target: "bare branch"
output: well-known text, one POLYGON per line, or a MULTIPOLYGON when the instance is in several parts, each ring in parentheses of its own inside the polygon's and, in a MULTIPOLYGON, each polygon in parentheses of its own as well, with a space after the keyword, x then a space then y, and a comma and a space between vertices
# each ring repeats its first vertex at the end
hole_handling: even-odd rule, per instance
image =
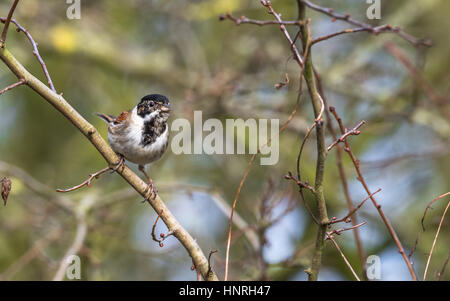
MULTIPOLYGON (((406 254, 402 245, 394 229, 385 215, 381 207, 375 199, 368 186, 362 174, 358 161, 353 153, 347 140, 345 140, 345 150, 351 159, 356 171, 358 175, 358 179, 363 186, 370 198, 372 202, 386 226, 391 236, 396 244, 400 254, 401 254, 407 266, 413 280, 417 282, 417 277, 415 273, 414 269, 409 259, 406 254)), ((343 125, 342 120, 337 113, 334 107, 330 107, 329 110, 333 115, 338 123, 340 128, 341 134, 345 134, 345 128, 343 125)))
POLYGON ((357 225, 345 228, 336 229, 332 231, 327 233, 328 238, 327 239, 331 236, 335 235, 333 234, 339 235, 343 232, 351 230, 353 230, 362 226, 367 223, 365 222, 364 222, 357 224, 357 225))
POLYGON ((336 140, 329 146, 328 145, 327 151, 329 151, 335 146, 339 143, 340 143, 346 140, 348 136, 353 135, 359 135, 360 133, 359 128, 366 123, 364 120, 363 120, 351 130, 349 131, 346 130, 346 131, 340 138, 336 140))
POLYGON ((427 261, 424 273, 423 280, 424 282, 426 279, 427 273, 431 258, 431 257, 433 253, 438 236, 445 217, 448 210, 450 206, 450 201, 449 201, 440 220, 439 225, 434 238, 432 245, 427 261))
POLYGON ((6 41, 7 32, 15 9, 19 1, 20 0, 15 0, 12 6, 4 23, 5 23, 0 39, 0 48, 4 48, 6 41))
POLYGON ((233 17, 230 13, 226 13, 219 16, 219 21, 228 20, 226 19, 233 21, 236 25, 247 24, 252 24, 260 26, 269 25, 280 25, 280 24, 289 26, 290 25, 297 25, 297 26, 302 24, 302 22, 298 20, 294 21, 281 21, 281 22, 277 20, 256 20, 250 19, 244 16, 238 17, 240 18, 233 17))
MULTIPOLYGON (((366 31, 370 32, 376 35, 386 32, 390 32, 394 33, 398 35, 416 47, 421 46, 425 46, 429 47, 433 45, 429 39, 418 39, 402 31, 400 27, 389 25, 385 25, 374 27, 366 23, 351 18, 350 14, 341 14, 335 13, 333 8, 327 8, 319 6, 310 2, 306 0, 297 0, 300 1, 310 8, 314 10, 322 13, 331 17, 333 21, 336 20, 341 20, 353 25, 360 27, 352 32, 366 31)), ((340 32, 338 33, 331 36, 335 36, 347 32, 340 32)), ((327 39, 325 36, 322 40, 327 39)))
MULTIPOLYGON (((19 78, 25 79, 27 85, 40 95, 70 121, 93 145, 108 163, 111 167, 115 166, 120 159, 98 132, 95 127, 88 122, 64 99, 62 95, 58 95, 26 70, 9 51, 6 47, 0 50, 0 58, 11 71, 19 78)), ((157 212, 163 212, 161 218, 165 223, 170 231, 173 231, 174 235, 183 245, 196 264, 203 277, 207 280, 219 280, 214 272, 208 274, 208 263, 206 258, 197 243, 189 233, 184 229, 166 206, 159 196, 155 198, 146 200, 153 208, 157 212)), ((147 184, 141 179, 130 169, 126 165, 117 171, 141 196, 146 197, 146 192, 147 184)))
MULTIPOLYGON (((346 174, 344 168, 342 161, 342 149, 338 144, 336 151, 336 163, 338 170, 348 209, 350 213, 354 209, 353 202, 350 195, 346 174)), ((336 140, 338 139, 332 123, 332 118, 329 112, 328 107, 327 100, 324 91, 321 77, 317 71, 313 68, 314 73, 318 89, 321 95, 325 105, 325 114, 327 119, 326 125, 333 139, 336 140)), ((363 268, 363 278, 367 281, 366 264, 366 257, 361 240, 359 234, 359 229, 356 228, 353 232, 360 259, 361 265, 363 268)), ((358 224, 358 220, 356 216, 352 216, 351 221, 354 226, 358 224)))
POLYGON ((440 272, 439 273, 439 279, 437 280, 442 281, 445 273, 446 268, 450 259, 450 254, 449 252, 447 259, 446 259, 442 268, 440 272))
POLYGON ((431 201, 427 206, 424 212, 423 216, 421 220, 421 223, 423 231, 425 231, 424 222, 426 215, 428 211, 435 202, 440 199, 450 194, 450 192, 448 192, 443 194, 439 196, 438 196, 431 201))
POLYGON ((19 81, 5 88, 0 91, 0 95, 1 95, 7 91, 12 89, 25 83, 25 80, 24 79, 20 79, 19 81))
MULTIPOLYGON (((33 53, 39 62, 42 68, 47 80, 49 86, 52 90, 53 92, 57 92, 54 86, 51 78, 48 71, 45 63, 40 55, 38 48, 38 45, 34 40, 30 33, 24 28, 14 19, 10 21, 15 24, 17 26, 17 30, 23 32, 26 36, 32 45, 33 49, 33 53)), ((0 18, 0 21, 4 23, 6 22, 6 18, 0 18)))
POLYGON ((349 268, 352 273, 356 279, 357 281, 361 281, 360 280, 356 273, 349 262, 345 256, 337 243, 334 238, 333 235, 328 235, 327 238, 331 240, 335 246, 341 256, 344 260, 346 264, 349 268))
POLYGON ((152 225, 152 230, 151 235, 153 240, 158 243, 161 248, 164 247, 163 241, 168 237, 174 234, 173 231, 169 231, 167 234, 161 233, 160 234, 160 238, 157 237, 155 233, 157 223, 160 217, 159 213, 156 219, 153 226, 152 225))
POLYGON ((294 54, 294 58, 302 67, 304 63, 302 58, 298 50, 290 36, 285 26, 282 24, 283 22, 280 15, 276 13, 271 5, 270 1, 261 0, 262 5, 268 8, 270 15, 271 13, 280 24, 280 28, 286 38, 290 44, 292 50, 294 54))
MULTIPOLYGON (((364 199, 358 206, 350 210, 346 216, 340 219, 332 218, 330 222, 330 224, 334 224, 340 222, 347 222, 350 217, 360 208, 368 199, 377 193, 381 191, 381 188, 380 188, 377 190, 369 196, 364 199)), ((356 226, 355 224, 354 226, 356 226)))
POLYGON ((107 167, 93 174, 90 174, 88 179, 83 182, 80 184, 68 189, 56 189, 57 192, 61 192, 64 193, 73 191, 81 188, 84 186, 90 187, 91 185, 91 181, 94 179, 98 179, 100 175, 112 169, 109 167, 107 167))

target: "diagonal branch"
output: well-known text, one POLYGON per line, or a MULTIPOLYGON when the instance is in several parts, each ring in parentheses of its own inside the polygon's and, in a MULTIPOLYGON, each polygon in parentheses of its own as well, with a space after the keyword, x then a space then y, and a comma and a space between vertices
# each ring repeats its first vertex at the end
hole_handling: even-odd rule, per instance
MULTIPOLYGON (((366 23, 359 21, 355 19, 351 18, 350 14, 343 14, 335 13, 333 8, 328 8, 322 7, 311 2, 306 0, 298 0, 310 8, 314 10, 329 16, 332 17, 332 20, 340 20, 359 27, 361 27, 348 32, 368 31, 376 35, 380 33, 386 32, 390 32, 394 33, 398 35, 416 47, 421 46, 425 46, 429 47, 433 45, 430 40, 426 39, 419 39, 414 37, 409 34, 405 33, 401 28, 397 26, 385 25, 374 27, 366 23)), ((340 32, 338 33, 331 36, 335 36, 347 32, 340 32)))
POLYGON ((445 218, 447 212, 450 206, 450 201, 449 201, 440 220, 439 225, 434 238, 430 252, 428 256, 428 257, 424 273, 423 280, 424 282, 426 279, 427 273, 432 255, 436 244, 437 239, 441 229, 441 227, 445 218))
MULTIPOLYGON (((398 237, 397 234, 386 216, 383 211, 380 204, 377 202, 369 188, 362 174, 361 170, 359 166, 359 162, 356 158, 351 149, 348 141, 344 140, 345 146, 344 150, 346 151, 350 158, 354 166, 358 176, 358 178, 379 214, 388 230, 396 245, 407 266, 412 278, 412 280, 417 281, 417 277, 415 273, 414 269, 409 259, 406 254, 401 242, 398 237)), ((330 107, 329 110, 335 118, 340 128, 341 134, 345 134, 345 128, 343 125, 342 120, 337 113, 334 107, 330 107)))
MULTIPOLYGON (((17 28, 17 31, 22 31, 26 36, 32 45, 33 49, 33 53, 39 62, 42 68, 47 80, 49 86, 55 93, 56 91, 51 78, 48 71, 45 63, 40 55, 38 48, 38 44, 36 43, 31 35, 28 30, 23 27, 14 19, 10 21, 15 24, 17 28)), ((5 23, 8 21, 4 18, 0 18, 1 22, 5 23)))
MULTIPOLYGON (((63 96, 57 94, 26 70, 14 56, 6 48, 0 49, 0 58, 11 71, 20 79, 24 78, 28 86, 41 96, 71 122, 93 145, 108 163, 112 168, 120 159, 102 137, 94 126, 87 121, 65 100, 63 96)), ((208 280, 217 280, 217 276, 214 272, 208 273, 208 262, 206 257, 193 237, 184 229, 166 206, 159 196, 155 198, 147 201, 161 217, 167 226, 169 230, 174 232, 174 236, 180 241, 190 255, 204 278, 208 280)), ((141 179, 140 179, 129 167, 125 166, 116 171, 142 196, 146 197, 145 191, 148 185, 141 179)))
POLYGON ((302 24, 302 22, 298 20, 292 21, 281 21, 281 22, 277 20, 258 20, 250 19, 244 16, 238 17, 240 18, 233 17, 230 13, 226 13, 219 16, 219 21, 228 20, 226 19, 233 21, 236 25, 247 24, 252 24, 260 26, 269 25, 297 25, 297 26, 302 24))
POLYGON ((347 138, 348 136, 353 135, 359 135, 360 133, 359 128, 366 123, 364 120, 363 120, 351 130, 345 132, 340 138, 335 140, 329 147, 328 145, 327 151, 329 151, 335 146, 339 143, 344 142, 347 138))
POLYGON ((15 9, 19 1, 20 0, 15 0, 12 6, 4 23, 5 23, 0 39, 0 48, 4 48, 6 41, 7 32, 15 9))
POLYGON ((20 79, 19 81, 5 88, 0 91, 0 95, 1 95, 7 91, 12 89, 25 83, 25 80, 24 79, 20 79))

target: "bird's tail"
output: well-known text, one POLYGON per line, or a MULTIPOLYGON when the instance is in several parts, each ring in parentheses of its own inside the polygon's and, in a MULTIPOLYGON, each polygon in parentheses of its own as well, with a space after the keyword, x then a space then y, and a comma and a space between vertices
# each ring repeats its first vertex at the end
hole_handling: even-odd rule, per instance
POLYGON ((94 114, 106 121, 107 123, 111 123, 115 121, 116 117, 112 115, 108 115, 100 113, 96 113, 94 114))

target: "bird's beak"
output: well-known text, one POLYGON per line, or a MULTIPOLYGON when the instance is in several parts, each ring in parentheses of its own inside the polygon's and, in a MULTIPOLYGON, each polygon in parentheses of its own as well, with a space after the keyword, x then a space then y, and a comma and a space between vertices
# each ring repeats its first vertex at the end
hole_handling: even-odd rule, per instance
POLYGON ((160 108, 161 112, 170 112, 170 110, 171 112, 170 107, 166 106, 163 106, 160 108))

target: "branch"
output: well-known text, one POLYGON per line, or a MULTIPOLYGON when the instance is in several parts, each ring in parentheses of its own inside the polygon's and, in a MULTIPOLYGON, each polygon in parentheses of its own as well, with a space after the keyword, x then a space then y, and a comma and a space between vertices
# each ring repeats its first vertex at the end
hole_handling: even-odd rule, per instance
MULTIPOLYGON (((10 21, 15 24, 17 27, 17 31, 22 31, 26 36, 32 45, 33 49, 33 53, 39 62, 42 68, 47 80, 49 86, 52 90, 52 91, 56 92, 56 90, 54 86, 51 78, 48 71, 45 63, 40 55, 37 44, 34 40, 30 33, 24 28, 14 19, 10 21)), ((5 18, 0 18, 0 21, 4 23, 6 22, 5 18)))
POLYGON ((228 20, 226 19, 233 21, 236 25, 247 24, 252 24, 260 26, 269 25, 281 25, 279 24, 286 25, 297 25, 297 26, 302 24, 302 22, 298 20, 294 21, 289 21, 267 20, 258 20, 250 19, 244 16, 238 17, 240 18, 233 17, 230 13, 226 13, 219 16, 219 21, 228 20))
POLYGON ((158 221, 160 217, 160 215, 159 214, 155 220, 153 227, 152 225, 152 230, 151 235, 153 240, 158 243, 161 248, 164 246, 163 241, 168 237, 174 234, 170 230, 167 234, 161 233, 160 234, 160 238, 156 238, 158 237, 155 235, 156 226, 158 221))
MULTIPOLYGON (((294 58, 302 67, 304 63, 303 60, 300 55, 298 50, 290 36, 286 28, 283 24, 283 20, 281 19, 281 15, 276 13, 271 5, 271 1, 261 0, 262 5, 268 8, 270 15, 271 13, 280 24, 280 28, 286 38, 290 44, 292 50, 294 54, 294 58)), ((303 24, 303 22, 301 19, 301 24, 303 24)))
POLYGON ((437 280, 442 281, 443 279, 443 277, 445 273, 446 268, 450 259, 450 254, 449 252, 447 259, 446 259, 442 268, 440 272, 439 273, 439 279, 437 280))
POLYGON ((356 279, 357 281, 361 281, 360 280, 356 273, 349 262, 345 256, 337 243, 334 238, 333 235, 329 234, 327 234, 327 239, 330 239, 333 243, 340 254, 341 256, 344 260, 346 264, 349 268, 356 279))
MULTIPOLYGON (((325 199, 323 190, 323 186, 325 163, 327 152, 325 144, 325 136, 322 118, 324 110, 324 102, 318 92, 315 84, 312 59, 312 55, 310 53, 305 59, 305 70, 303 75, 307 84, 312 104, 314 110, 317 148, 317 153, 316 172, 314 190, 315 188, 315 198, 318 210, 318 219, 319 223, 315 247, 313 254, 310 268, 305 271, 308 275, 309 281, 314 281, 318 279, 318 275, 321 264, 324 242, 327 226, 329 222, 325 199)), ((301 26, 301 32, 302 44, 304 51, 310 48, 310 35, 307 26, 301 26)), ((306 20, 305 13, 305 8, 302 2, 297 1, 299 14, 298 19, 302 20, 306 20)))
MULTIPOLYGON (((330 224, 334 224, 340 222, 348 222, 348 220, 360 207, 371 197, 375 194, 381 191, 381 188, 380 188, 367 197, 356 207, 351 209, 347 215, 340 219, 333 218, 331 219, 330 224)), ((356 226, 355 224, 354 226, 356 226)))
MULTIPOLYGON (((20 79, 25 79, 27 85, 53 106, 75 126, 93 145, 108 163, 112 168, 120 159, 101 136, 93 125, 88 122, 64 99, 62 95, 58 95, 26 70, 8 50, 6 47, 0 50, 0 58, 11 71, 20 79)), ((208 263, 206 258, 197 243, 193 238, 179 223, 158 195, 155 199, 147 200, 156 212, 163 212, 160 217, 165 223, 170 231, 174 231, 174 236, 180 241, 194 261, 199 269, 203 277, 208 280, 218 280, 214 272, 208 274, 208 263)), ((116 171, 142 196, 145 197, 145 191, 148 185, 141 179, 130 169, 126 166, 116 171)))
POLYGON ((88 179, 83 182, 80 184, 68 189, 59 189, 55 190, 58 192, 62 192, 64 193, 73 191, 83 187, 84 186, 90 187, 91 185, 91 181, 94 179, 98 179, 99 176, 104 173, 112 169, 109 166, 93 174, 90 174, 88 179))
POLYGON ((448 195, 450 195, 450 192, 448 192, 443 194, 439 196, 438 196, 431 201, 427 206, 424 212, 423 216, 421 220, 421 223, 423 231, 425 231, 424 222, 426 215, 428 211, 431 207, 433 203, 442 198, 448 195))
POLYGON ((427 261, 424 273, 423 280, 424 282, 426 279, 427 273, 429 265, 435 246, 440 230, 447 212, 450 206, 450 201, 449 201, 440 220, 439 225, 434 238, 432 245, 427 261))
POLYGON ((9 25, 15 9, 17 5, 19 0, 15 0, 9 12, 5 22, 3 23, 5 23, 0 39, 0 48, 4 48, 5 46, 7 33, 9 25))
POLYGON ((294 108, 286 121, 282 125, 279 130, 279 131, 276 135, 272 136, 264 143, 260 146, 255 154, 253 154, 249 162, 242 178, 239 185, 234 199, 229 221, 228 235, 226 251, 225 272, 224 281, 227 281, 228 275, 229 254, 230 250, 232 226, 235 209, 240 193, 250 171, 250 169, 256 157, 260 152, 262 148, 270 143, 272 139, 279 135, 286 129, 288 125, 295 115, 299 106, 301 91, 301 89, 297 97, 297 101, 294 108))
MULTIPOLYGON (((350 194, 346 175, 342 161, 342 149, 338 144, 336 151, 336 163, 338 170, 348 209, 350 213, 354 209, 352 200, 350 194)), ((365 280, 368 280, 367 276, 366 261, 366 257, 362 243, 359 234, 359 229, 356 228, 353 232, 361 264, 363 271, 362 275, 365 280)), ((316 80, 317 86, 320 93, 324 102, 325 107, 328 108, 327 100, 323 88, 322 81, 321 77, 318 72, 314 69, 314 73, 316 80)), ((327 108, 325 112, 327 119, 327 127, 333 139, 337 141, 337 136, 332 123, 332 118, 327 108)), ((351 221, 354 226, 358 224, 357 216, 353 216, 351 221)))
MULTIPOLYGON (((358 161, 354 155, 347 140, 344 140, 345 145, 344 149, 347 153, 351 159, 356 171, 358 175, 358 179, 363 186, 377 210, 395 243, 407 266, 413 280, 417 282, 417 277, 415 273, 411 263, 405 252, 403 247, 394 229, 385 215, 381 207, 375 199, 368 186, 364 178, 360 169, 358 161)), ((333 115, 338 123, 340 128, 341 134, 345 134, 345 128, 343 125, 342 120, 337 113, 334 107, 330 107, 329 110, 333 115)))
POLYGON ((332 231, 327 233, 328 238, 327 239, 334 234, 339 235, 343 232, 356 229, 367 223, 365 222, 363 222, 356 225, 350 227, 344 228, 336 229, 332 231))
POLYGON ((20 79, 19 81, 5 88, 0 91, 0 95, 1 95, 7 91, 12 89, 25 83, 25 80, 24 79, 20 79))
MULTIPOLYGON (((332 17, 332 21, 341 20, 353 25, 361 27, 348 32, 368 31, 376 35, 381 33, 388 32, 394 33, 398 35, 416 47, 421 46, 431 47, 432 45, 431 41, 427 39, 418 39, 402 31, 400 27, 396 26, 394 27, 390 25, 385 25, 374 27, 366 23, 351 18, 350 14, 341 14, 335 13, 333 8, 327 8, 319 6, 310 2, 306 0, 297 0, 312 9, 319 12, 332 17)), ((331 35, 332 36, 347 33, 342 31, 331 35)), ((327 39, 325 36, 322 40, 327 39)))
POLYGON ((360 133, 359 128, 366 123, 363 119, 357 126, 355 126, 352 130, 348 131, 346 129, 346 131, 340 138, 335 140, 329 147, 328 145, 327 151, 329 151, 335 146, 339 143, 344 142, 348 136, 353 135, 359 135, 360 133))

